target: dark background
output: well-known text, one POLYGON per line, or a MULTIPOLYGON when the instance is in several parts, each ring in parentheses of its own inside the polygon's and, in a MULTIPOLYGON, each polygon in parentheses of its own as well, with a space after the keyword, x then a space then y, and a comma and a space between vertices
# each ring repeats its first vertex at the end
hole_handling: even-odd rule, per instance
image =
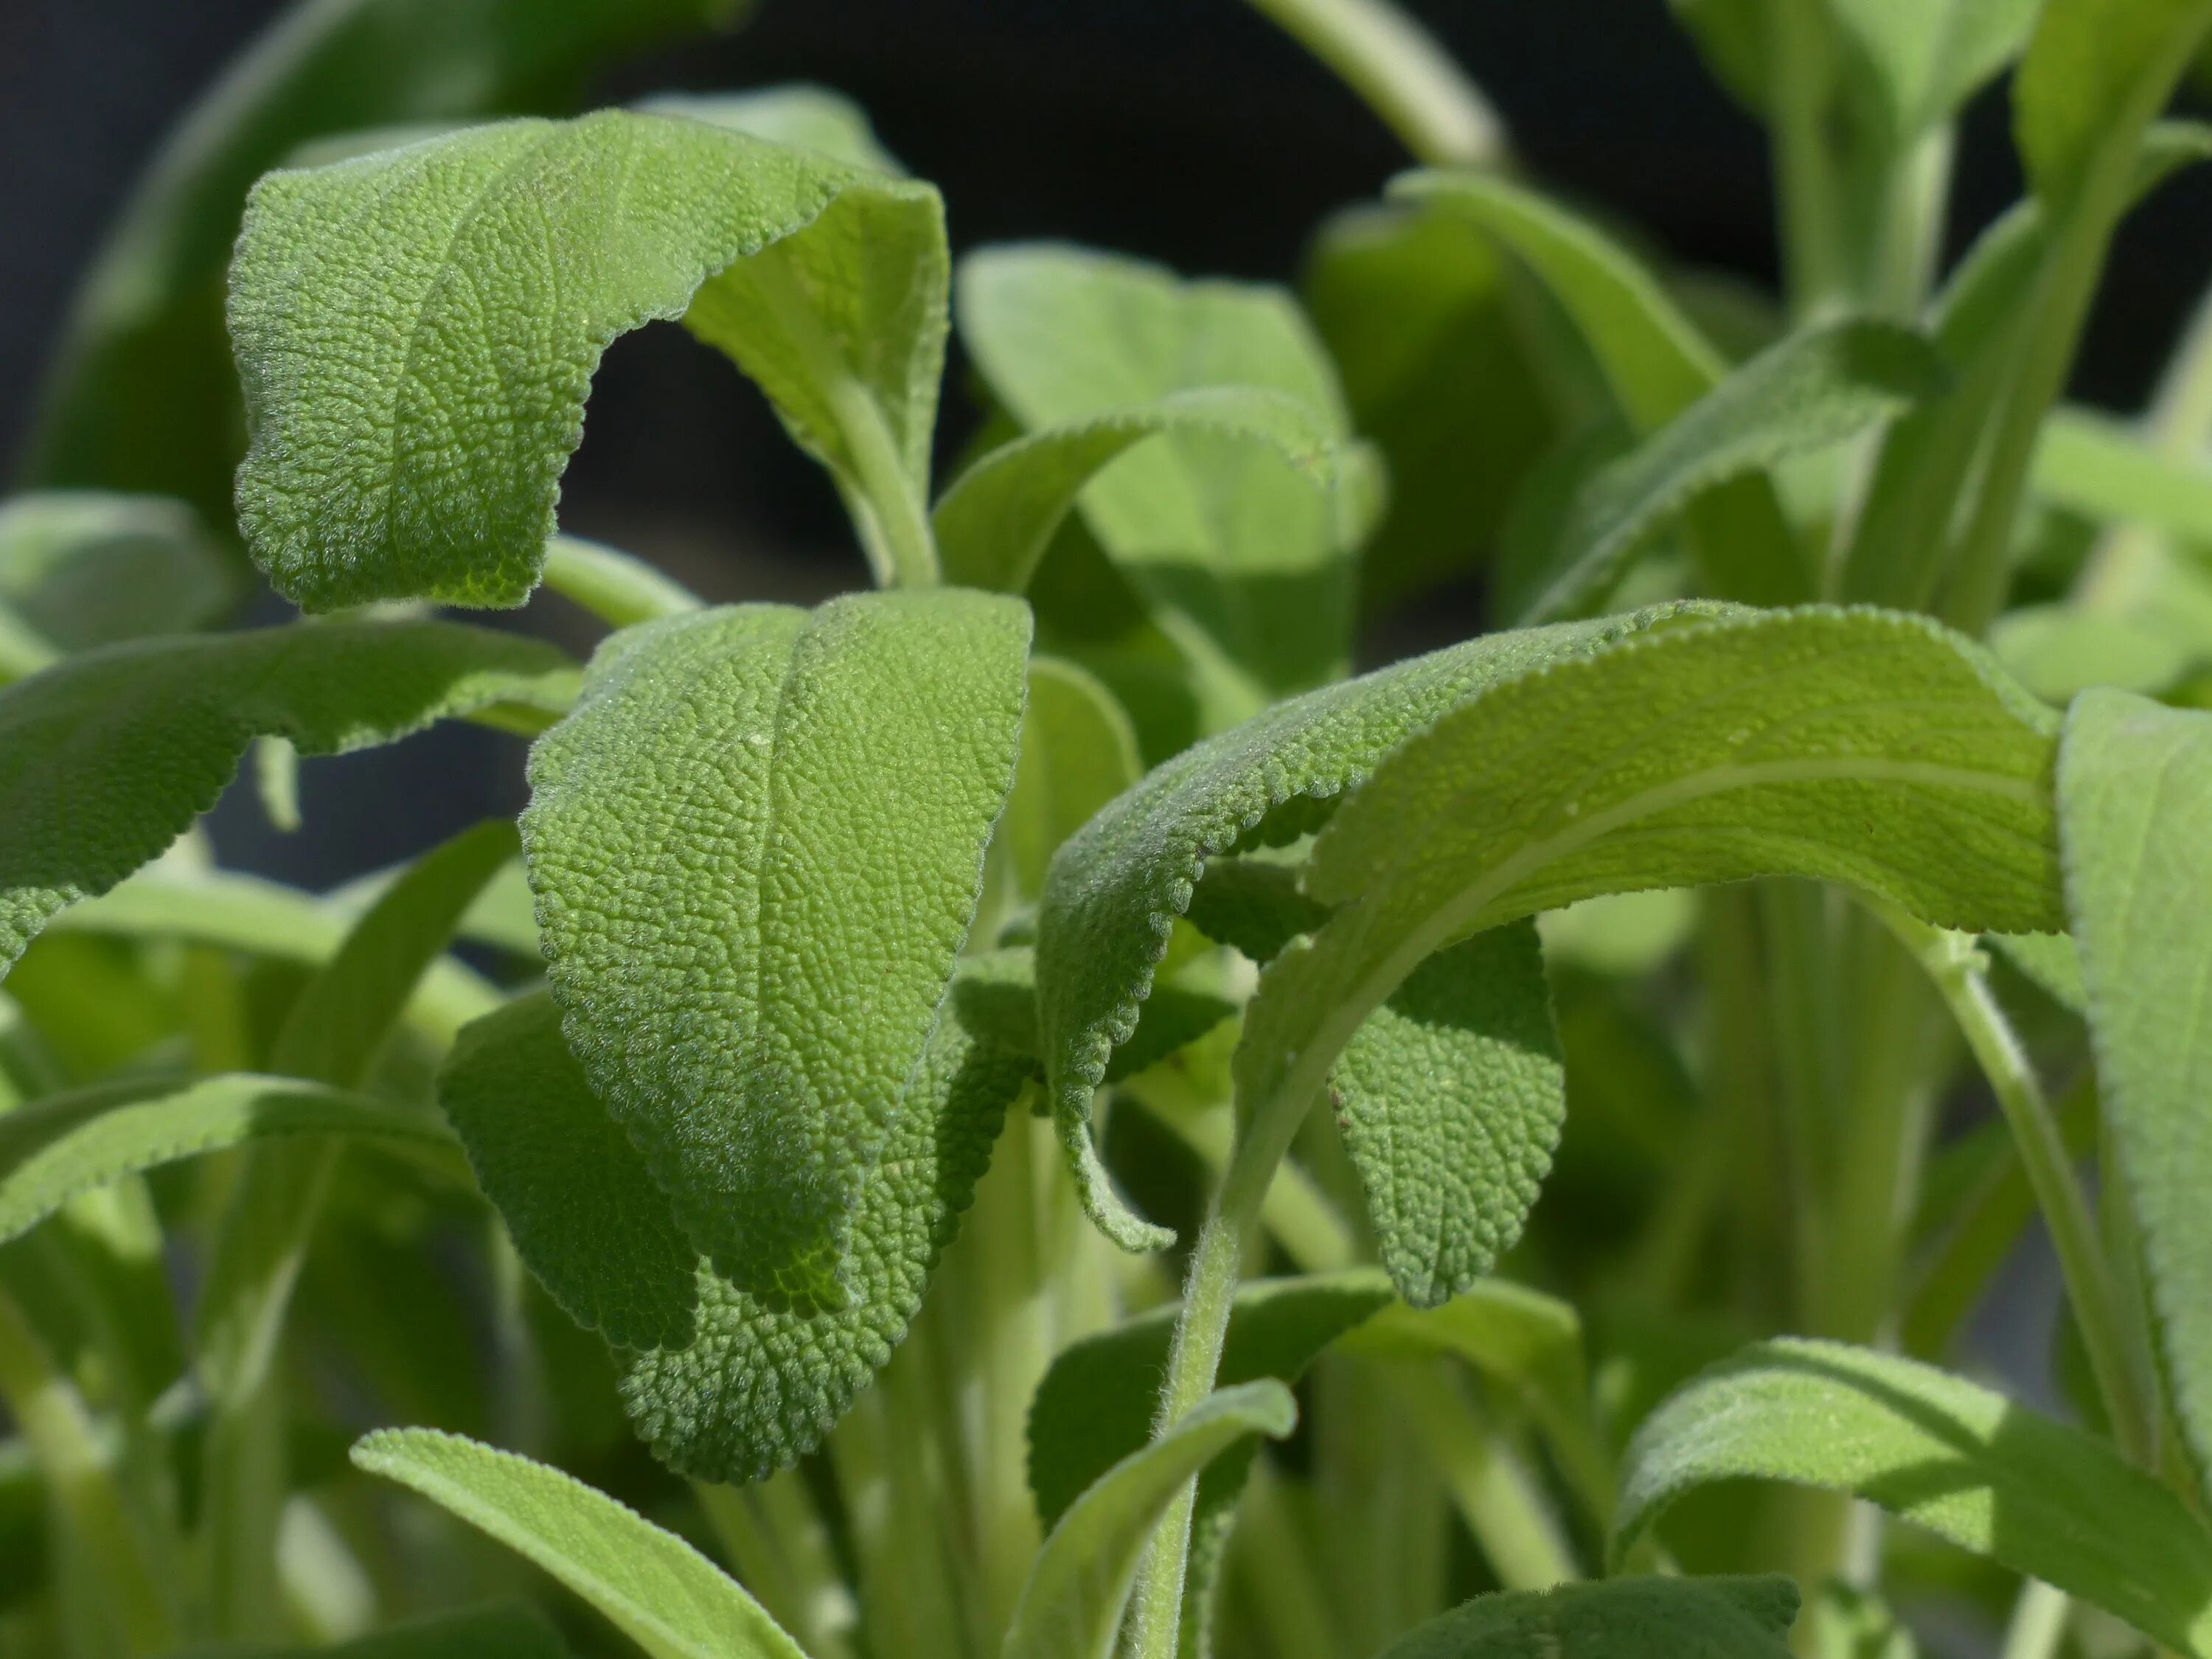
MULTIPOLYGON (((1190 271, 1292 281, 1311 228, 1334 208, 1370 196, 1406 160, 1392 137, 1334 79, 1240 0, 763 0, 748 27, 618 68, 599 88, 606 102, 664 88, 720 89, 809 78, 859 98, 891 150, 945 191, 957 249, 1007 238, 1062 237, 1136 252, 1190 271)), ((1672 258, 1773 283, 1774 236, 1763 135, 1711 80, 1662 0, 1413 0, 1496 102, 1533 177, 1632 227, 1672 258)), ((232 54, 280 9, 272 0, 0 0, 0 458, 17 453, 74 278, 162 132, 232 54)), ((711 598, 812 598, 864 580, 833 494, 818 471, 792 452, 760 398, 722 361, 664 324, 618 342, 599 375, 582 449, 564 485, 563 524, 659 559, 711 598)), ((520 805, 520 752, 511 741, 465 727, 441 730, 386 752, 309 765, 303 790, 311 834, 283 838, 235 791, 214 821, 225 858, 317 886, 400 858, 477 817, 520 805)), ((2118 408, 2135 407, 2212 264, 2212 170, 2199 169, 2166 187, 2122 235, 2094 322, 2076 393, 2118 408)), ((1950 240, 1954 251, 2019 192, 2002 85, 1979 98, 1966 119, 1950 240)), ((1423 607, 1419 630, 1383 629, 1368 654, 1471 629, 1473 611, 1449 604, 1423 607)), ((969 422, 957 357, 947 398, 946 447, 957 447, 969 422)), ((531 625, 574 631, 559 601, 539 600, 531 625)))

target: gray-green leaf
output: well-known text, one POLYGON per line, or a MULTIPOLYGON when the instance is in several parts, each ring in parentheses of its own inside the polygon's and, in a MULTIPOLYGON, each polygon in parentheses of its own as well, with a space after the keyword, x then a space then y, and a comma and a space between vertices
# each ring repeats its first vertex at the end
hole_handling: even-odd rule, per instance
POLYGON ((1085 670, 1065 659, 1039 655, 1030 661, 1021 747, 1013 782, 997 833, 1022 902, 1034 902, 1042 892, 1051 858, 1062 843, 1109 801, 1137 781, 1143 770, 1128 718, 1107 689, 1085 670))
POLYGON ((678 115, 730 128, 783 144, 814 150, 850 167, 898 176, 906 171, 880 143, 864 109, 842 94, 818 85, 799 82, 734 94, 662 94, 642 100, 638 107, 648 112, 678 115))
POLYGON ((236 598, 237 578, 189 507, 174 498, 87 490, 56 490, 24 494, 0 501, 0 597, 46 639, 65 650, 78 650, 149 635, 191 631, 216 619, 236 598))
POLYGON ((811 612, 761 605, 692 613, 616 635, 593 660, 578 709, 532 749, 524 836, 553 991, 584 1072, 637 1146, 693 1241, 730 1277, 761 1293, 835 1304, 848 1211, 900 1108, 977 902, 984 850, 1011 782, 1024 696, 1029 615, 1018 600, 942 589, 847 597, 811 612))
POLYGON ((2069 208, 2086 190, 2101 198, 2124 195, 2142 129, 2160 112, 2212 16, 2207 0, 2044 0, 2014 86, 2014 140, 2035 194, 2057 211, 2069 208))
POLYGON ((1218 1391, 1102 1475, 1070 1505, 1046 1540, 1023 1587, 1002 1650, 1004 1659, 1109 1659, 1144 1547, 1162 1510, 1185 1483, 1245 1437, 1263 1433, 1279 1439, 1289 1434, 1297 1419, 1295 1401, 1282 1382, 1265 1379, 1218 1391))
POLYGON ((879 569, 928 533, 921 520, 944 343, 948 270, 940 203, 933 190, 688 117, 604 111, 568 123, 521 121, 483 126, 310 171, 272 173, 254 190, 234 266, 231 311, 252 441, 239 477, 238 514, 250 546, 280 589, 310 610, 418 595, 476 605, 519 604, 538 579, 561 474, 580 437, 588 381, 607 343, 651 319, 679 318, 760 382, 797 441, 833 471, 879 569))
POLYGON ((557 1469, 458 1437, 426 1430, 383 1430, 362 1438, 351 1451, 356 1466, 410 1487, 542 1567, 603 1613, 654 1659, 806 1659, 802 1651, 746 1592, 687 1543, 557 1469))
POLYGON ((2173 1493, 2124 1461, 2106 1443, 2021 1407, 1990 1390, 1922 1364, 1838 1344, 1790 1340, 1759 1344, 1686 1385, 1646 1419, 1628 1450, 1613 1545, 1616 1558, 1678 1496, 1711 1481, 1751 1479, 1779 1480, 1853 1493, 1973 1551, 2106 1609, 2170 1647, 2196 1656, 2212 1653, 2212 1535, 2173 1493))
POLYGON ((2069 910, 2078 945, 2105 1121, 2138 1224, 2177 1412, 2202 1464, 2212 1457, 2212 1235, 2206 1199, 2212 1191, 2212 985, 2205 969, 2212 943, 2212 866, 2204 830, 2212 816, 2212 714, 2169 709, 2124 692, 2089 690, 2069 710, 2059 753, 2057 799, 2069 910))
POLYGON ((0 796, 11 803, 0 831, 0 969, 12 963, 48 918, 74 902, 101 893, 159 854, 214 802, 254 736, 283 735, 305 754, 335 753, 395 739, 445 716, 471 714, 533 726, 568 707, 577 683, 575 666, 553 647, 527 638, 438 621, 290 627, 111 647, 68 661, 0 691, 0 796))
POLYGON ((1785 1638, 1797 1614, 1800 1597, 1793 1582, 1783 1577, 1644 1577, 1482 1595, 1413 1631, 1383 1650, 1381 1659, 1639 1659, 1663 1654, 1670 1659, 1785 1659, 1791 1650, 1785 1638))

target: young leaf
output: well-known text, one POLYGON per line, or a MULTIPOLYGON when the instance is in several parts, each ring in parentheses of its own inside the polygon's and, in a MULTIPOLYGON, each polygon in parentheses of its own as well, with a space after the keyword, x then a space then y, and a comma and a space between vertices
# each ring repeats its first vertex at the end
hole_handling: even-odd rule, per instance
POLYGON ((1628 1451, 1613 1546, 1616 1558, 1680 1495, 1713 1481, 1750 1479, 1781 1480, 1852 1493, 1960 1545, 2117 1615, 2169 1647, 2200 1658, 2212 1651, 2212 1535, 2172 1492, 2121 1459, 2108 1443, 2026 1409, 1985 1389, 1922 1364, 1838 1344, 1789 1339, 1757 1345, 1681 1389, 1643 1424, 1628 1451))
POLYGON ((605 1616, 654 1659, 806 1659, 802 1651, 746 1592, 690 1545, 562 1472, 461 1437, 426 1430, 384 1430, 363 1437, 350 1454, 356 1467, 411 1488, 544 1569, 605 1616))
POLYGON ((1565 1113, 1565 1073, 1534 922, 1525 919, 1445 947, 1423 963, 1354 1035, 1331 1075, 1330 1088, 1347 1150, 1358 1171, 1383 1262, 1401 1296, 1415 1307, 1432 1308, 1472 1286, 1517 1237, 1549 1166, 1565 1113))
POLYGON ((1266 388, 1216 386, 1172 392, 1149 404, 1105 411, 1035 430, 986 453, 956 481, 934 508, 933 520, 948 580, 1013 593, 1023 592, 1052 537, 1091 482, 1130 450, 1154 437, 1186 433, 1271 447, 1322 489, 1335 484, 1339 432, 1301 398, 1266 388))
POLYGON ((236 598, 236 577, 188 506, 173 498, 86 490, 58 490, 19 495, 0 502, 0 597, 42 636, 66 651, 76 651, 149 635, 189 631, 214 621, 236 598))
POLYGON ((553 991, 584 1072, 641 1152, 689 1235, 726 1274, 756 1292, 836 1304, 848 1214, 908 1085, 976 904, 984 851, 1010 784, 1024 697, 1028 612, 1017 600, 944 589, 842 598, 811 612, 763 605, 699 612, 624 631, 600 649, 575 712, 533 747, 523 832, 553 991))
POLYGON ((1641 1659, 1664 1653, 1683 1659, 1785 1659, 1791 1650, 1785 1638, 1796 1617, 1800 1601, 1796 1585, 1785 1577, 1644 1577, 1482 1595, 1414 1630, 1384 1650, 1379 1659, 1641 1659))
POLYGON ((1061 1516, 1036 1558, 1021 1594, 1002 1650, 1005 1659, 1109 1659, 1144 1547, 1160 1514, 1178 1491, 1220 1455, 1249 1436, 1263 1433, 1281 1439, 1295 1426, 1297 1408, 1288 1389, 1271 1378, 1218 1390, 1100 1476, 1061 1516))
POLYGON ((2056 212, 2075 207, 2085 191, 2117 196, 2126 189, 2140 133, 2161 111, 2212 18, 2212 6, 2201 0, 2045 0, 2040 9, 2014 87, 2014 140, 2034 193, 2056 212))
POLYGON ((1651 625, 1675 611, 1659 612, 1481 638, 1288 702, 1170 760, 1097 816, 1054 856, 1040 915, 1036 963, 1041 1030, 1053 1108, 1091 1218, 1127 1249, 1159 1249, 1170 1237, 1133 1214, 1114 1192, 1089 1134, 1091 1099, 1115 1048, 1133 1034, 1176 916, 1186 908, 1210 859, 1231 851, 1247 837, 1286 842, 1304 830, 1401 741, 1476 690, 1651 625))
POLYGON ((2057 927, 2055 834, 2048 794, 2055 724, 2047 710, 2002 677, 1976 646, 1922 619, 1881 612, 1811 610, 1740 614, 1645 634, 1471 693, 1394 750, 1331 819, 1316 841, 1304 883, 1310 896, 1338 908, 1327 926, 1268 964, 1248 1012, 1237 1064, 1239 1102, 1249 1111, 1301 1110, 1362 1021, 1437 949, 1474 932, 1597 894, 1797 873, 1860 886, 1946 927, 2026 932, 2057 927))
MULTIPOLYGON (((1289 295, 1274 289, 1219 282, 1182 282, 1157 267, 1067 247, 1036 246, 986 249, 963 260, 956 297, 962 338, 998 401, 1031 433, 1144 409, 1175 394, 1207 386, 1269 390, 1296 401, 1324 438, 1341 444, 1350 434, 1332 368, 1289 295)), ((1278 692, 1303 690, 1339 673, 1348 652, 1348 605, 1364 502, 1344 500, 1278 453, 1286 438, 1311 451, 1278 412, 1238 416, 1241 428, 1264 421, 1274 447, 1219 431, 1178 431, 1132 451, 1084 490, 1083 516, 1103 547, 1155 605, 1188 619, 1264 687, 1278 692)))
POLYGON ((830 1311, 770 1302, 719 1277, 684 1237, 671 1206, 564 1045, 549 999, 529 997, 471 1027, 441 1073, 440 1093, 486 1193, 505 1218, 520 1254, 562 1309, 632 1352, 622 1391, 639 1429, 664 1462, 704 1480, 755 1481, 811 1450, 885 1361, 915 1314, 938 1254, 951 1241, 1030 1064, 970 1036, 957 1017, 964 1006, 955 988, 849 1217, 846 1305, 830 1311))
POLYGON ((301 626, 122 645, 88 653, 0 691, 0 794, 12 804, 0 834, 0 969, 13 962, 46 921, 71 902, 101 893, 160 853, 214 802, 255 735, 279 733, 308 755, 339 752, 397 738, 450 714, 536 722, 567 707, 577 684, 574 666, 552 647, 520 636, 435 621, 301 626))
POLYGON ((291 1078, 228 1073, 184 1083, 133 1080, 48 1096, 0 1115, 0 1243, 20 1236, 73 1197, 131 1174, 268 1137, 342 1134, 398 1138, 447 1146, 452 1138, 435 1114, 343 1089, 291 1078))
POLYGON ((176 125, 137 184, 77 292, 27 453, 26 479, 39 487, 89 486, 156 491, 185 498, 212 524, 228 524, 242 421, 222 313, 222 282, 250 185, 309 137, 372 127, 571 107, 599 67, 684 33, 734 21, 744 0, 537 0, 519 9, 511 0, 326 0, 282 14, 176 125))
POLYGON ((309 610, 417 595, 465 605, 517 605, 539 578, 561 472, 580 436, 584 399, 600 353, 613 337, 653 319, 678 318, 758 380, 796 440, 831 469, 879 572, 920 576, 932 556, 921 512, 944 342, 947 264, 940 204, 934 191, 689 118, 605 111, 567 124, 522 121, 480 127, 312 171, 270 174, 253 191, 234 267, 231 311, 252 440, 239 477, 239 518, 250 545, 280 589, 309 610))
POLYGON ((902 177, 906 171, 881 144, 865 111, 846 96, 825 87, 793 82, 732 94, 663 94, 644 100, 636 106, 646 112, 683 116, 751 134, 779 143, 813 150, 854 168, 902 177))
POLYGON ((313 1647, 208 1650, 202 1659, 568 1659, 570 1650, 541 1614, 524 1604, 496 1604, 408 1620, 343 1643, 313 1647))
POLYGON ((1887 106, 1891 131, 1896 138, 1909 139, 1928 126, 1947 119, 1971 94, 2017 55, 2035 18, 2039 0, 1828 0, 1829 9, 1874 68, 1887 106))
POLYGON ((2068 713, 2057 768, 2057 802, 2069 909, 2078 945, 2105 1121, 2139 1228, 2177 1413, 2201 1464, 2212 1458, 2212 1240, 2207 1231, 2206 1193, 2212 1188, 2212 1139, 2204 1113, 2212 1076, 2212 992, 2203 969, 2212 927, 2212 866, 2203 830, 2212 809, 2212 714, 2168 709, 2124 692, 2088 690, 2068 713))
POLYGON ((1593 609, 1619 580, 1630 557, 1658 525, 1715 484, 1848 437, 1939 390, 1945 378, 1942 360, 1923 336, 1888 324, 1859 319, 1790 336, 1728 375, 1710 392, 1631 453, 1600 469, 1581 486, 1542 564, 1522 574, 1523 587, 1502 596, 1506 610, 1526 622, 1548 621, 1593 609))
POLYGON ((1041 895, 1051 857, 1057 848, 1109 800, 1136 782, 1143 770, 1127 718, 1108 690, 1089 672, 1062 659, 1038 655, 1030 662, 1020 756, 998 832, 1011 863, 1018 895, 1027 902, 1041 895))

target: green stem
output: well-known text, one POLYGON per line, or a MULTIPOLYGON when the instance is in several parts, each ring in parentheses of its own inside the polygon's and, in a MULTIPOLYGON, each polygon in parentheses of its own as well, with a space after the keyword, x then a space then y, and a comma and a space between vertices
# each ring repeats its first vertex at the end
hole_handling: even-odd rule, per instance
POLYGON ((1506 158, 1503 125, 1483 94, 1427 31, 1390 0, 1253 0, 1253 3, 1344 81, 1396 135, 1418 160, 1431 166, 1495 167, 1506 158))
POLYGON ((547 542, 544 575, 544 584, 616 629, 699 609, 703 605, 699 598, 643 560, 600 544, 558 533, 547 542))
POLYGON ((2073 1310, 2119 1448, 2131 1460, 2148 1468, 2155 1457, 2154 1396, 2135 1363, 2136 1345, 2128 1334, 2117 1282, 2105 1255, 2094 1218, 2033 1067, 1988 986, 1982 957, 1970 937, 1932 927, 1883 904, 1875 911, 1921 963, 1945 1000, 1989 1083, 2020 1147, 2022 1163, 2054 1244, 2073 1310))
POLYGON ((812 1659, 851 1659, 853 1649, 846 1636, 851 1607, 830 1548, 828 1534, 799 1471, 788 1468, 747 1489, 695 1481, 693 1491, 727 1555, 736 1577, 812 1659))
POLYGON ((2059 1651, 2071 1607, 2068 1596, 2039 1580, 2029 1580, 2022 1586, 2007 1632, 2000 1659, 2054 1659, 2059 1651))
POLYGON ((1850 290, 1843 185, 1826 133, 1833 74, 1827 21, 1812 0, 1775 0, 1769 9, 1770 73, 1776 179, 1791 313, 1802 320, 1845 304, 1850 290))
POLYGON ((1455 1507, 1504 1589, 1541 1589, 1582 1577, 1550 1504, 1514 1449, 1484 1420, 1466 1395, 1434 1367, 1414 1364, 1391 1368, 1389 1382, 1455 1507))
POLYGON ((1275 1659, 1337 1659, 1340 1648, 1333 1610, 1319 1589, 1322 1578, 1295 1516, 1289 1510, 1285 1490, 1265 1455, 1255 1460, 1237 1531, 1231 1539, 1231 1567, 1247 1590, 1246 1599, 1275 1659))
POLYGON ((0 1289, 0 1396, 21 1431, 61 1514, 101 1575, 102 1588, 112 1599, 106 1612, 131 1655, 165 1652, 179 1640, 179 1614, 147 1543, 131 1516, 79 1394, 55 1365, 51 1354, 14 1298, 0 1289))

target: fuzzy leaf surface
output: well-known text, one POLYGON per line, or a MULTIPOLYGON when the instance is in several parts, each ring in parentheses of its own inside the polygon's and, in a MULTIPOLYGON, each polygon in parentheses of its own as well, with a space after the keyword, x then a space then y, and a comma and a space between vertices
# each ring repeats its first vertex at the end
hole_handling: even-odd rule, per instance
POLYGON ((654 1659, 805 1659, 801 1650, 743 1589, 687 1543, 557 1469, 456 1436, 420 1429, 377 1431, 356 1443, 350 1455, 356 1467, 412 1489, 544 1569, 611 1620, 654 1659))
POLYGON ((918 1308, 930 1273, 969 1202, 1007 1109, 1030 1073, 1030 1062, 972 1037, 959 1021, 956 986, 850 1216, 846 1304, 833 1311, 776 1304, 718 1275, 685 1237, 670 1203, 564 1045, 549 999, 526 997, 469 1028, 440 1076, 440 1094, 487 1194, 503 1214, 520 1255, 562 1309, 626 1351, 623 1395, 639 1431, 665 1462, 698 1478, 739 1483, 760 1479, 810 1451, 887 1359, 918 1308))
POLYGON ((2166 1486, 2124 1461, 2106 1442, 2026 1409, 1988 1389, 1925 1364, 1840 1344, 1785 1339, 1756 1345, 1685 1386, 1644 1422, 1628 1450, 1613 1545, 1616 1557, 1680 1495, 1715 1480, 1771 1480, 1852 1493, 1969 1549, 2106 1610, 2172 1649, 2197 1656, 2212 1651, 2212 1534, 2166 1486))
POLYGON ((554 647, 520 636, 436 621, 298 626, 125 644, 82 655, 0 691, 0 793, 12 804, 0 829, 0 969, 13 963, 45 922, 67 905, 103 892, 158 854, 213 803, 255 736, 283 736, 304 754, 337 753, 394 740, 447 716, 471 714, 534 726, 568 707, 578 684, 575 666, 554 647))
POLYGON ((92 490, 28 492, 0 501, 0 597, 45 638, 64 650, 80 650, 150 635, 188 631, 215 620, 235 599, 238 585, 233 570, 189 507, 173 498, 92 490))
POLYGON ((845 597, 812 611, 753 605, 677 617, 614 635, 594 659, 576 711, 533 747, 524 839, 554 994, 585 1073, 639 1149, 690 1237, 730 1277, 763 1294, 835 1304, 849 1211, 899 1110, 977 902, 984 851, 1011 782, 1024 699, 1029 614, 1018 601, 959 589, 845 597))
POLYGON ((1664 611, 1483 637, 1285 702, 1172 758, 1093 818, 1055 854, 1040 912, 1036 963, 1041 1033, 1053 1108, 1091 1218, 1125 1249, 1159 1249, 1170 1237, 1133 1213, 1115 1192, 1090 1136, 1091 1103, 1115 1048, 1133 1034, 1176 916, 1187 909, 1209 860, 1234 850, 1246 837, 1286 842, 1310 827, 1398 744, 1479 690, 1564 658, 1585 653, 1675 612, 1664 611))
POLYGON ((1877 321, 1855 320, 1790 336, 1727 375, 1708 393, 1629 453, 1598 470, 1577 491, 1546 560, 1504 599, 1509 611, 1528 623, 1578 614, 1601 602, 1650 533, 1705 489, 1790 457, 1821 448, 1894 415, 1942 387, 1946 372, 1932 344, 1914 331, 1877 321))
POLYGON ((1414 1630, 1383 1650, 1381 1659, 1628 1659, 1665 1654, 1671 1659, 1784 1659, 1791 1650, 1785 1638, 1799 1609, 1796 1585, 1785 1577, 1637 1577, 1481 1595, 1414 1630))
POLYGON ((1298 1414, 1289 1389, 1271 1378, 1218 1390, 1149 1443, 1121 1459, 1084 1491, 1060 1517, 1036 1559, 1017 1604, 1002 1651, 1005 1659, 1109 1659, 1143 1552, 1162 1511, 1182 1486, 1237 1443, 1262 1433, 1279 1439, 1290 1434, 1298 1414))
POLYGON ((1021 900, 1033 902, 1042 892, 1052 856, 1091 817, 1138 780, 1143 769, 1129 719, 1108 690, 1091 672, 1066 659, 1040 655, 1030 661, 1022 740, 1014 781, 998 831, 1021 900))
POLYGON ((2205 969, 2212 933, 2212 863, 2203 830, 2212 813, 2212 714, 2170 709, 2124 692, 2090 690, 2069 710, 2060 750, 2057 793, 2068 904, 2078 946, 2103 1113, 2138 1225, 2176 1410, 2202 1467, 2212 1449, 2212 1243, 2204 1195, 2212 1188, 2212 986, 2205 969))
POLYGON ((1178 431, 1132 450, 1083 489, 1081 513, 1101 544, 1152 602, 1194 624, 1263 687, 1279 692, 1304 690, 1342 671, 1355 573, 1350 558, 1370 507, 1356 477, 1334 490, 1282 453, 1287 441, 1310 455, 1313 433, 1340 445, 1351 437, 1340 391, 1327 356, 1289 295, 1273 288, 1215 281, 1182 281, 1158 266, 1066 246, 1035 245, 984 249, 963 259, 955 297, 963 341, 997 398, 1024 429, 1034 433, 1135 411, 1197 389, 1233 386, 1275 393, 1303 407, 1310 431, 1295 436, 1283 413, 1239 415, 1240 429, 1262 421, 1273 441, 1255 443, 1247 431, 1178 431))
POLYGON ((679 319, 760 383, 794 438, 832 471, 880 563, 883 510, 921 511, 943 355, 948 271, 940 202, 933 190, 687 116, 607 111, 568 122, 519 121, 478 127, 315 169, 272 173, 254 189, 233 269, 231 313, 252 437, 238 485, 239 518, 251 548, 281 591, 311 610, 408 596, 478 606, 518 605, 539 578, 561 473, 581 435, 584 399, 601 353, 614 338, 651 320, 679 319))

